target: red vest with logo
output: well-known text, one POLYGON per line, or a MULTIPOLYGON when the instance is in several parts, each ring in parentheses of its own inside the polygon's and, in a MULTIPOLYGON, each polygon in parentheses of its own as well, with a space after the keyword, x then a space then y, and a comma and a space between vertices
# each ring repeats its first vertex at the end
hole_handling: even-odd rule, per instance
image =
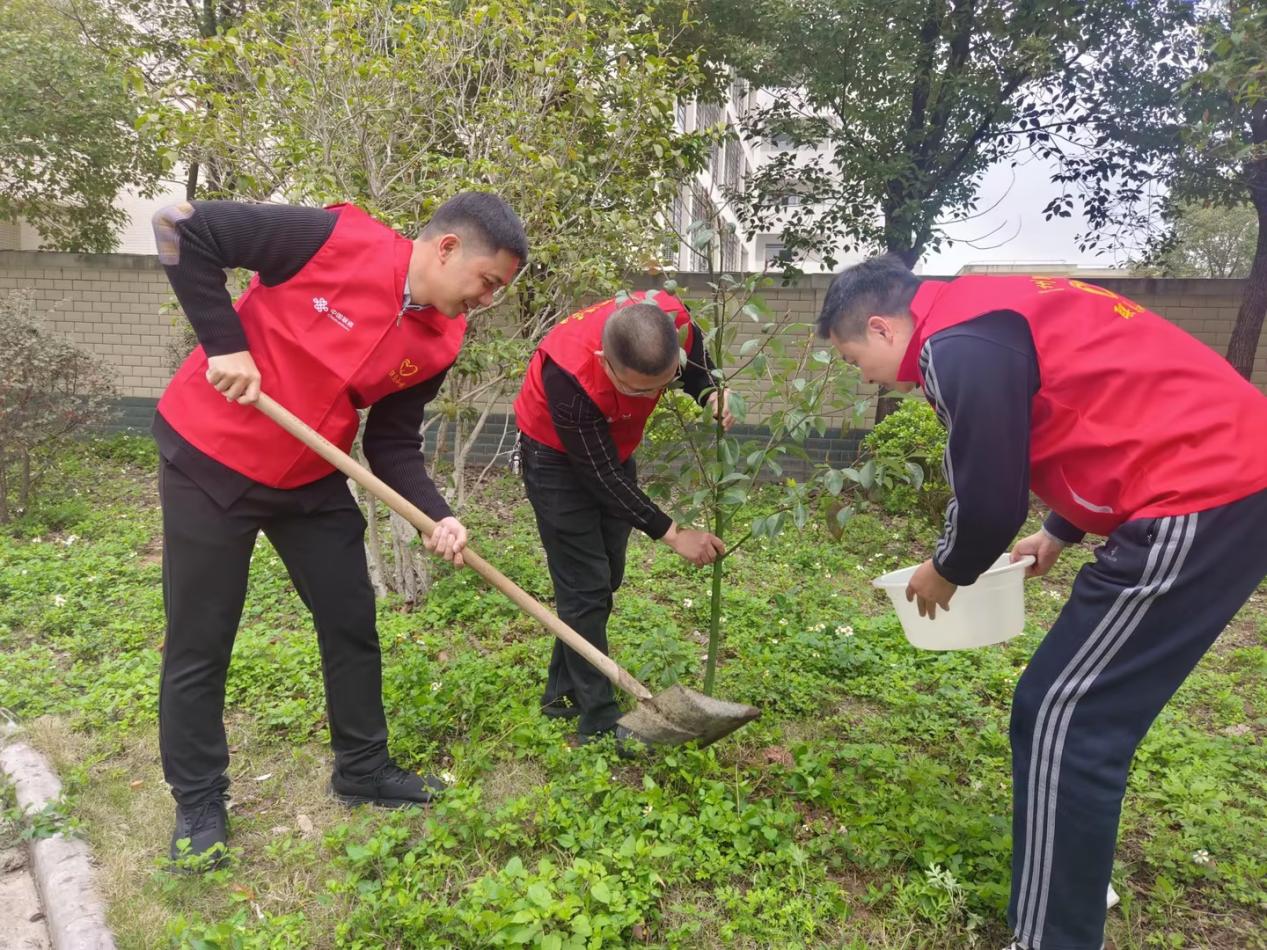
POLYGON ((663 291, 653 293, 637 292, 618 303, 613 299, 601 302, 565 318, 544 337, 530 362, 524 383, 514 405, 517 425, 524 434, 559 451, 565 449, 554 428, 541 376, 543 363, 546 357, 575 378, 589 397, 604 413, 621 462, 627 460, 640 444, 646 424, 660 397, 660 392, 644 396, 628 396, 619 392, 607 375, 596 352, 602 349, 602 329, 608 317, 617 310, 632 303, 649 302, 657 305, 672 317, 679 332, 686 328, 683 346, 689 351, 691 344, 690 315, 679 298, 663 291))
POLYGON ((994 310, 1015 311, 1028 321, 1037 355, 1041 386, 1032 401, 1031 444, 1031 488, 1055 512, 1083 530, 1105 536, 1126 520, 1192 513, 1235 501, 1267 487, 1267 396, 1236 373, 1223 357, 1163 318, 1109 290, 1077 280, 1032 276, 969 276, 949 282, 926 281, 910 305, 917 327, 901 375, 924 384, 917 363, 924 341, 940 331, 994 310))
MULTIPOLYGON (((339 217, 329 238, 298 273, 280 285, 263 286, 256 275, 236 305, 251 355, 260 371, 262 389, 340 448, 350 451, 360 423, 357 410, 439 374, 452 364, 460 348, 466 328, 464 315, 451 320, 433 308, 402 311, 403 293, 413 243, 351 205, 332 206, 339 217)), ((276 488, 295 488, 329 474, 335 469, 254 408, 229 402, 206 381, 207 357, 200 346, 181 365, 158 404, 158 411, 183 438, 212 458, 258 482, 276 488)))

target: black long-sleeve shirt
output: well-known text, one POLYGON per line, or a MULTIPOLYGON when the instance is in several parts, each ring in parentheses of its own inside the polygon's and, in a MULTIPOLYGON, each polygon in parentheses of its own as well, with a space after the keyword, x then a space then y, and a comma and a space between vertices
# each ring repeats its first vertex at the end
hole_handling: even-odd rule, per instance
MULTIPOLYGON (((571 374, 546 357, 542 369, 542 381, 553 424, 569 460, 605 510, 656 539, 662 538, 672 524, 672 520, 638 486, 636 481, 623 468, 605 415, 571 374)), ((692 342, 681 375, 683 389, 698 401, 713 386, 712 367, 703 344, 703 333, 692 323, 692 342)))
POLYGON ((932 559, 941 576, 958 585, 972 584, 1008 546, 1027 517, 1029 494, 1029 454, 1032 399, 1040 385, 1039 366, 1028 325, 1020 314, 998 310, 934 334, 924 345, 919 355, 925 395, 948 431, 944 470, 953 495, 947 507, 944 527, 932 559))
MULTIPOLYGON (((168 279, 197 337, 209 357, 247 350, 247 339, 227 288, 225 269, 242 267, 256 272, 265 287, 280 284, 297 274, 329 238, 338 216, 326 209, 218 201, 200 201, 165 207, 155 217, 156 242, 168 279)), ((426 381, 380 400, 369 409, 363 441, 366 458, 375 473, 436 521, 452 515, 427 471, 420 434, 426 406, 439 391, 447 370, 426 381)), ((241 497, 252 484, 252 480, 196 449, 156 413, 153 429, 161 454, 224 507, 241 497)), ((315 502, 338 488, 345 478, 337 472, 292 491, 309 494, 315 502)))

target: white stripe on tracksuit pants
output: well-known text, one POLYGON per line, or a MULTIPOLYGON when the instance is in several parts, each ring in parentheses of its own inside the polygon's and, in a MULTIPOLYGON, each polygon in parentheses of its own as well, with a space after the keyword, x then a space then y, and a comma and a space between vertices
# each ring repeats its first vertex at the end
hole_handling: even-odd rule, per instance
POLYGON ((1211 644, 1267 574, 1267 490, 1233 503, 1199 513, 1131 521, 1117 528, 1078 575, 1069 601, 1035 654, 1015 690, 1011 728, 1013 763, 1013 875, 1009 919, 1020 945, 1031 950, 1099 950, 1103 940, 1105 902, 1127 773, 1134 751, 1159 712, 1211 644))

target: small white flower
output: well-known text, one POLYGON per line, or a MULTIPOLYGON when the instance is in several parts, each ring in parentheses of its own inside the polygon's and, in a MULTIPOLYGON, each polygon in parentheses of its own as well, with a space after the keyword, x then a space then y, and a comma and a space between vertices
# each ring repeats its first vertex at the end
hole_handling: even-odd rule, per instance
POLYGON ((776 638, 772 638, 771 641, 772 644, 777 645, 780 641, 776 638))
POLYGON ((812 658, 820 658, 820 653, 816 651, 812 651, 811 654, 812 658))
POLYGON ((58 594, 53 596, 53 602, 55 606, 60 607, 66 605, 66 597, 60 594, 58 594))
POLYGON ((42 543, 42 538, 37 536, 32 539, 32 543, 42 543))
POLYGON ((643 810, 645 815, 650 815, 653 811, 653 806, 649 803, 645 805, 643 810))
POLYGON ((780 618, 778 622, 779 626, 786 626, 788 621, 784 618, 780 618))
POLYGON ((79 539, 77 535, 71 534, 60 540, 60 543, 66 546, 71 546, 79 539))
POLYGON ((1203 865, 1210 863, 1211 859, 1209 852, 1205 849, 1199 849, 1192 854, 1192 859, 1195 863, 1203 865))
POLYGON ((850 625, 842 625, 836 627, 836 633, 842 636, 849 637, 853 636, 855 632, 853 627, 850 625))
POLYGON ((450 771, 441 771, 440 777, 446 785, 451 786, 456 783, 456 776, 450 771))
POLYGON ((436 692, 440 690, 442 686, 441 682, 431 682, 430 687, 432 692, 436 692))
POLYGON ((682 603, 684 608, 689 609, 693 607, 693 600, 690 598, 685 598, 682 603))

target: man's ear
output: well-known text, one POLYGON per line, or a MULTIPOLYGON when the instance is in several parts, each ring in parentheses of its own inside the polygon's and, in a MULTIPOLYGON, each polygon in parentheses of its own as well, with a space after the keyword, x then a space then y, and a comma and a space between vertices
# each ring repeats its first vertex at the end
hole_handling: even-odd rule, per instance
POLYGON ((461 238, 456 234, 452 233, 448 233, 441 236, 436 242, 436 246, 438 259, 442 262, 446 261, 461 247, 461 238))

